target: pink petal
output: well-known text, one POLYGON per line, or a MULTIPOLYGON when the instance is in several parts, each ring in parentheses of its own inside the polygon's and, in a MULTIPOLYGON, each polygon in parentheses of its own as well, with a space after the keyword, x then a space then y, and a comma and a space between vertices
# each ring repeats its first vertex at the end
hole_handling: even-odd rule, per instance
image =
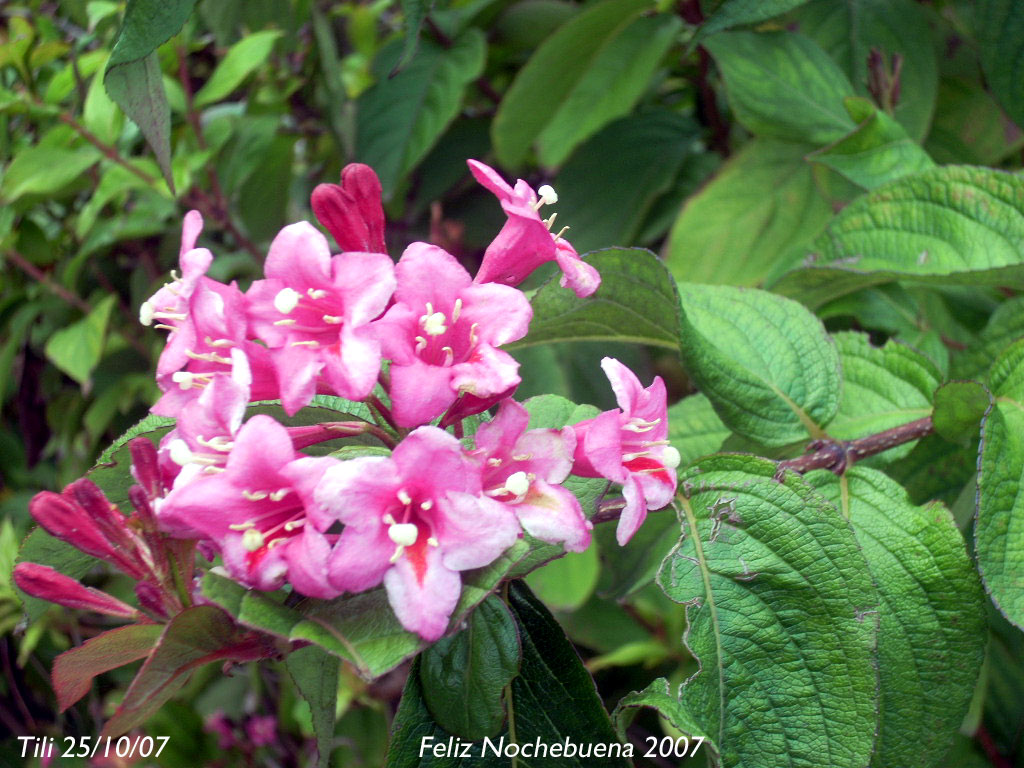
POLYGON ((455 369, 428 365, 417 360, 409 365, 392 365, 390 369, 391 385, 392 413, 399 427, 415 427, 429 422, 444 412, 456 399, 456 392, 452 385, 452 376, 455 369))
POLYGON ((195 244, 203 227, 203 220, 199 211, 192 210, 186 213, 183 222, 182 239, 180 248, 179 257, 184 257, 185 254, 195 248, 195 244))
POLYGON ((622 482, 627 474, 622 467, 621 412, 617 409, 602 413, 593 419, 574 425, 577 439, 573 474, 585 477, 605 477, 616 482, 622 482))
POLYGON ((23 591, 32 596, 70 608, 97 612, 109 615, 127 618, 134 618, 139 614, 135 609, 123 602, 99 590, 88 588, 71 578, 47 566, 24 562, 16 565, 13 572, 14 583, 23 591))
POLYGON ((283 408, 288 415, 292 415, 310 402, 316 393, 317 379, 325 363, 322 355, 317 351, 304 346, 285 346, 271 352, 283 408))
POLYGON ((328 579, 328 564, 331 553, 331 546, 323 535, 307 523, 301 535, 296 537, 287 546, 284 556, 288 566, 288 580, 298 592, 309 597, 324 599, 332 599, 341 593, 331 586, 328 579))
POLYGON ((385 526, 379 525, 372 528, 361 528, 348 527, 343 531, 328 561, 329 582, 335 589, 351 592, 360 592, 378 585, 384 579, 384 575, 391 566, 390 559, 397 546, 388 538, 385 526))
POLYGON ((314 189, 311 198, 312 209, 318 220, 331 232, 342 251, 357 251, 387 253, 385 239, 385 221, 381 198, 382 190, 377 174, 369 166, 357 163, 346 165, 341 174, 341 185, 321 184, 314 189))
POLYGON ((642 385, 634 373, 626 366, 616 359, 609 357, 604 357, 601 362, 601 366, 608 378, 620 409, 628 416, 631 416, 643 393, 642 385))
POLYGON ((279 279, 289 286, 301 293, 310 288, 321 288, 330 282, 331 259, 330 248, 324 235, 307 222, 299 222, 285 227, 272 241, 264 267, 266 277, 279 279))
POLYGON ((578 552, 584 551, 590 545, 592 525, 586 519, 577 499, 568 489, 558 485, 550 485, 542 480, 535 480, 525 499, 518 504, 510 505, 525 530, 533 536, 543 541, 563 544, 567 551, 578 552))
POLYGON ((478 466, 465 455, 458 439, 451 434, 434 426, 423 426, 410 433, 394 450, 392 458, 401 476, 416 487, 424 489, 429 496, 435 496, 451 490, 472 493, 480 493, 480 472, 478 466))
POLYGON ((454 401, 454 390, 465 392, 477 397, 485 397, 503 393, 518 385, 521 380, 518 374, 519 363, 506 352, 495 349, 489 345, 481 343, 477 346, 468 362, 456 364, 445 371, 450 371, 451 380, 450 387, 453 391, 454 401))
POLYGON ((513 188, 492 168, 476 160, 470 159, 467 162, 472 174, 477 181, 503 201, 511 198, 513 194, 513 188))
POLYGON ((453 305, 455 300, 472 282, 470 276, 454 257, 439 247, 416 241, 407 247, 396 267, 397 286, 394 300, 417 309, 430 302, 437 312, 453 305))
POLYGON ((443 504, 444 514, 439 520, 435 535, 440 542, 445 566, 458 571, 485 566, 497 559, 503 552, 515 543, 519 536, 519 526, 514 515, 508 506, 487 497, 458 492, 450 492, 443 504))
POLYGON ((346 321, 358 325, 363 325, 380 316, 384 311, 396 287, 395 266, 388 256, 377 253, 354 253, 350 252, 332 257, 332 282, 344 297, 346 321))
POLYGON ((461 581, 458 573, 446 567, 441 561, 441 556, 435 547, 426 547, 426 569, 419 575, 407 558, 402 558, 384 575, 384 582, 390 603, 403 627, 431 642, 440 638, 447 628, 449 617, 457 604, 461 590, 461 581))
POLYGON ((529 420, 529 414, 522 405, 511 399, 507 399, 502 402, 496 415, 490 422, 486 422, 480 425, 474 438, 477 449, 485 451, 488 456, 501 452, 510 454, 517 441, 527 428, 529 420))
POLYGON ((346 324, 342 329, 339 344, 324 348, 319 352, 324 365, 323 374, 338 396, 355 401, 361 401, 371 393, 380 373, 381 357, 379 342, 364 328, 354 329, 346 324))
POLYGON ((472 286, 462 291, 461 296, 464 302, 461 317, 468 323, 479 323, 478 333, 480 340, 493 346, 499 346, 518 340, 526 335, 533 313, 532 308, 524 293, 515 288, 494 283, 487 283, 472 286))
POLYGON ((625 546, 643 523, 647 515, 647 503, 643 489, 636 481, 635 476, 629 476, 623 484, 623 494, 626 504, 621 513, 616 530, 616 540, 620 546, 625 546))
POLYGON ((347 525, 343 538, 354 527, 376 530, 381 526, 380 517, 393 501, 402 481, 394 461, 385 457, 362 457, 336 463, 326 469, 313 494, 315 504, 307 509, 307 513, 321 531, 326 530, 337 520, 347 525))
POLYGON ((583 298, 594 294, 601 285, 601 277, 596 268, 580 259, 575 250, 567 242, 560 238, 556 243, 555 259, 563 273, 560 282, 561 286, 571 288, 578 297, 583 298))

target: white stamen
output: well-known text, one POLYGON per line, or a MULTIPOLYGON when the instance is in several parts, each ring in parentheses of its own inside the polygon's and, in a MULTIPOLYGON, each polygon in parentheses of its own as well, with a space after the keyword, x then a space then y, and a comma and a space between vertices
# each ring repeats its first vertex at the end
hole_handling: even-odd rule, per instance
POLYGON ((264 537, 262 533, 254 528, 249 528, 243 533, 242 540, 243 547, 250 552, 254 552, 260 549, 264 544, 264 537))
POLYGON ((439 547, 439 542, 436 537, 431 536, 427 540, 427 544, 432 547, 439 547))
POLYGON ((415 348, 416 352, 422 352, 426 347, 428 343, 425 337, 419 336, 415 336, 416 344, 415 348))
POLYGON ((195 375, 186 371, 179 371, 172 374, 172 381, 178 384, 181 390, 187 390, 195 386, 195 375))
POLYGON ((470 328, 469 339, 471 345, 476 345, 478 338, 477 329, 480 323, 473 323, 470 328))
POLYGON ((291 531, 301 527, 306 523, 304 519, 299 520, 293 520, 289 521, 284 524, 284 529, 287 531, 291 531))
POLYGON ((495 467, 502 465, 502 459, 498 458, 489 458, 487 461, 487 465, 495 467))
POLYGON ((242 496, 249 501, 261 501, 267 499, 269 494, 267 492, 259 491, 242 490, 242 496))
POLYGON ((624 462, 632 461, 638 458, 644 457, 648 455, 650 451, 639 451, 641 452, 628 453, 624 454, 622 458, 624 462))
POLYGON ((313 288, 307 290, 307 294, 310 298, 314 300, 318 300, 327 297, 327 291, 322 289, 311 289, 313 288))
POLYGON ((180 466, 184 466, 192 462, 193 458, 192 452, 185 441, 179 438, 172 440, 169 444, 169 454, 172 461, 180 466))
POLYGON ((298 292, 290 288, 286 287, 276 294, 273 301, 273 305, 276 310, 283 314, 288 314, 294 310, 298 304, 301 296, 298 292))
POLYGON ((340 324, 343 322, 343 318, 339 316, 327 315, 326 314, 321 317, 323 321, 328 324, 340 324))
POLYGON ((543 224, 544 223, 547 230, 550 231, 557 217, 557 213, 553 213, 548 219, 543 220, 543 224))
POLYGON ((254 527, 255 525, 254 521, 250 520, 244 522, 240 524, 229 524, 229 529, 239 531, 243 531, 254 527))
POLYGON ((186 350, 186 355, 192 359, 224 364, 230 364, 231 360, 213 352, 205 353, 197 353, 192 350, 186 350))
POLYGON ((678 450, 672 446, 668 446, 663 450, 662 459, 666 467, 672 469, 676 469, 681 464, 681 456, 678 450))
POLYGON ((282 500, 285 496, 291 492, 291 488, 281 488, 269 494, 270 500, 276 502, 282 500))
POLYGON ((407 506, 412 503, 412 499, 405 489, 399 489, 396 495, 399 500, 402 504, 407 506))
POLYGON ((390 513, 386 513, 386 514, 382 516, 382 522, 387 525, 392 525, 396 523, 395 518, 390 513))
POLYGON ((443 334, 447 331, 446 318, 444 314, 440 312, 435 312, 421 317, 420 321, 425 333, 432 336, 438 336, 443 334))
POLYGON ((553 237, 556 241, 563 236, 565 232, 567 232, 570 228, 569 226, 565 226, 553 237))
POLYGON ((649 431, 660 423, 660 418, 649 422, 641 418, 637 417, 621 427, 625 430, 640 433, 649 431))
POLYGON ((559 198, 554 189, 549 185, 544 184, 537 191, 538 196, 542 203, 546 205, 551 205, 557 203, 559 198))
POLYGON ((463 303, 461 298, 457 298, 453 305, 452 314, 452 321, 453 323, 457 321, 461 313, 463 303))
POLYGON ((155 315, 155 308, 151 302, 146 301, 140 306, 139 315, 140 323, 146 326, 151 326, 155 315))
POLYGON ((290 346, 307 346, 314 349, 319 348, 320 342, 313 340, 306 340, 304 341, 300 341, 292 342, 290 346))
POLYGON ((451 346, 444 346, 441 350, 445 352, 445 360, 443 364, 446 367, 452 365, 454 360, 454 352, 451 346))
POLYGON ((205 439, 201 436, 197 436, 196 440, 199 444, 220 452, 230 452, 234 444, 227 436, 217 436, 208 440, 205 439))
POLYGON ((274 321, 273 325, 278 326, 287 326, 294 325, 298 322, 293 318, 287 318, 276 321, 274 321))
POLYGON ((508 491, 516 496, 521 496, 528 492, 530 483, 526 473, 522 471, 518 471, 509 476, 505 482, 505 487, 508 491))
POLYGON ((514 455, 511 458, 515 461, 530 461, 534 456, 530 453, 514 455))
POLYGON ((388 527, 388 536, 394 543, 400 546, 407 547, 414 545, 418 538, 418 528, 416 524, 412 523, 396 523, 388 527))
POLYGON ((420 503, 420 509, 424 511, 429 511, 433 506, 433 500, 428 500, 420 503))
POLYGON ((208 346, 215 347, 230 347, 234 345, 233 341, 229 339, 221 339, 213 340, 209 336, 205 337, 205 341, 208 346))

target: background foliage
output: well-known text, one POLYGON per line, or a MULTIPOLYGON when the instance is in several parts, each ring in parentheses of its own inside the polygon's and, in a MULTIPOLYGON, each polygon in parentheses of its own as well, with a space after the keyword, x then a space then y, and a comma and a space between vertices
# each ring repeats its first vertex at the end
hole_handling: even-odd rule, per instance
MULTIPOLYGON (((26 502, 40 488, 58 489, 91 468, 101 449, 144 416, 156 393, 151 374, 163 338, 138 326, 136 310, 176 263, 181 216, 193 207, 203 212, 216 278, 246 284, 259 274, 269 239, 287 222, 310 218, 309 191, 354 160, 375 166, 384 186, 392 254, 417 238, 439 243, 472 267, 503 218, 492 197, 468 178, 467 156, 559 190, 559 221, 580 253, 610 246, 652 248, 663 261, 620 249, 592 254, 606 285, 593 301, 581 302, 551 284, 538 288, 532 333, 513 350, 528 373, 518 397, 549 393, 610 408, 596 362, 608 353, 671 385, 673 442, 687 464, 721 449, 776 459, 797 457, 811 438, 858 439, 931 415, 937 432, 865 460, 840 479, 825 470, 775 483, 776 464, 754 457, 703 459, 682 476, 693 488, 679 514, 657 514, 621 552, 602 528, 600 550, 556 560, 527 579, 581 654, 609 711, 628 693, 615 723, 635 741, 678 729, 710 739, 691 764, 719 758, 727 765, 888 765, 1024 766, 1024 554, 1022 495, 1024 360, 1024 183, 1022 179, 1024 7, 1012 0, 734 0, 653 4, 642 0, 414 0, 334 3, 315 0, 71 0, 59 3, 5 3, 0 43, 0 373, 0 626, 4 666, 0 763, 18 765, 11 736, 90 734, 110 713, 131 677, 122 669, 104 676, 82 703, 57 717, 48 678, 54 655, 102 630, 93 617, 36 607, 27 626, 8 573, 30 524, 26 502), (775 725, 748 732, 743 719, 768 699, 775 725), (677 684, 693 676, 680 705, 655 676, 677 684), (821 633, 842 626, 842 643, 822 646, 821 633)), ((305 765, 332 698, 313 708, 317 645, 278 665, 200 669, 145 727, 172 737, 159 765, 305 765), (246 722, 274 715, 274 740, 260 748, 242 736, 246 722), (203 721, 220 710, 239 730, 223 743, 203 721)), ((339 669, 333 736, 335 766, 380 766, 409 665, 368 684, 347 663, 339 669)), ((485 601, 506 641, 533 614, 539 621, 520 633, 524 683, 546 686, 534 647, 558 633, 534 597, 516 591, 510 611, 485 601)), ((410 678, 398 722, 437 730, 438 708, 418 689, 445 683, 428 653, 410 678)), ((401 740, 390 765, 417 764, 401 740)), ((128 595, 130 586, 96 573, 112 593, 128 595)), ((612 733, 598 717, 589 733, 612 733)))

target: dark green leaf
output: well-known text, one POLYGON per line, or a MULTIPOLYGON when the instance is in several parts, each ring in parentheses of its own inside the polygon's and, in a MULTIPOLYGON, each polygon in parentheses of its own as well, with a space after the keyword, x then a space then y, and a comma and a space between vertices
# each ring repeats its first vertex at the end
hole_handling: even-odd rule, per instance
POLYGON ((318 752, 318 768, 329 767, 334 736, 340 660, 315 645, 310 645, 289 653, 285 660, 288 671, 310 709, 318 752))
POLYGON ((1024 125, 1024 81, 1021 77, 1021 70, 1024 65, 1024 6, 1014 0, 981 0, 975 12, 979 54, 989 88, 1018 125, 1024 125))
POLYGON ((992 402, 992 397, 985 385, 975 381, 951 381, 944 384, 935 392, 933 422, 936 432, 948 440, 955 442, 964 442, 977 439, 981 423, 992 402))
POLYGON ((992 314, 975 342, 962 352, 953 358, 952 373, 957 378, 985 377, 993 363, 1000 353, 1013 342, 1024 337, 1024 295, 1007 300, 998 306, 992 314))
POLYGON ((1024 143, 1024 133, 1010 119, 983 85, 975 80, 964 77, 946 77, 940 80, 935 117, 924 148, 939 164, 968 163, 982 165, 994 165, 1020 149, 1024 143))
POLYGON ((423 22, 432 9, 434 4, 432 0, 401 0, 401 5, 404 16, 404 25, 405 45, 400 59, 395 67, 395 71, 400 69, 416 54, 423 22))
POLYGON ((489 596, 470 616, 466 628, 456 634, 438 641, 420 656, 419 671, 425 703, 435 721, 448 732, 472 742, 499 733, 506 717, 502 699, 504 689, 519 672, 521 651, 516 624, 507 607, 497 597, 489 596))
POLYGON ((807 2, 807 0, 725 0, 700 27, 697 37, 699 39, 730 28, 761 22, 787 12, 807 2))

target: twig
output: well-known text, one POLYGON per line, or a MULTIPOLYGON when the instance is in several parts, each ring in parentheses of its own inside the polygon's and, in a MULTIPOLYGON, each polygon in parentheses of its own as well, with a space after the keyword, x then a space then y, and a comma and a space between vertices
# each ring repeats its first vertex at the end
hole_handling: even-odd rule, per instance
MULTIPOLYGON (((694 84, 698 91, 700 111, 712 133, 709 146, 724 157, 728 157, 731 153, 729 145, 729 129, 719 109, 715 93, 708 80, 710 68, 710 56, 704 46, 698 46, 698 71, 694 84)), ((679 14, 688 24, 699 25, 703 23, 704 17, 698 0, 684 0, 679 7, 679 14)))
POLYGON ((981 748, 989 762, 996 768, 1013 768, 1011 761, 1003 756, 993 738, 984 725, 979 725, 974 737, 978 744, 981 748))
POLYGON ((31 277, 70 305, 87 314, 92 310, 91 306, 83 299, 51 280, 49 276, 16 251, 9 249, 5 251, 5 258, 31 277))
POLYGON ((812 452, 796 458, 779 462, 777 477, 781 477, 786 469, 802 474, 815 469, 828 469, 840 475, 853 462, 926 436, 933 431, 932 418, 928 416, 866 437, 851 441, 814 441, 810 447, 812 452))
POLYGON ((69 113, 61 113, 58 118, 70 127, 105 155, 109 159, 129 171, 149 185, 154 186, 158 184, 159 180, 131 162, 118 152, 116 148, 104 142, 82 125, 69 113))

